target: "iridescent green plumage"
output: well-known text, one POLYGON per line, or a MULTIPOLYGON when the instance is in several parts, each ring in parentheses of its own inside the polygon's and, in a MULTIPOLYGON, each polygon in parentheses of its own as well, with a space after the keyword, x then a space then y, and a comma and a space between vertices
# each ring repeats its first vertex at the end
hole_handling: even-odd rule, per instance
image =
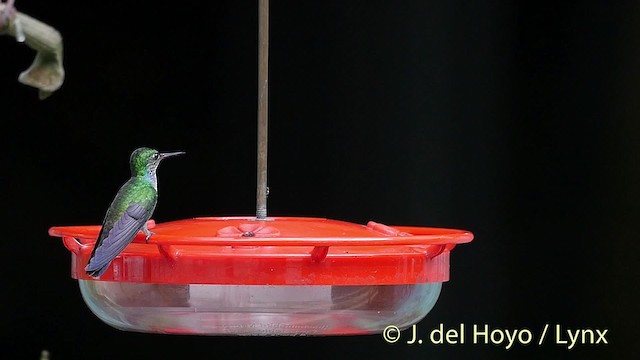
POLYGON ((131 173, 132 177, 121 187, 106 213, 101 230, 85 270, 91 276, 98 277, 104 273, 113 259, 131 242, 140 230, 144 232, 148 239, 152 234, 145 225, 152 215, 157 203, 157 182, 156 171, 161 160, 167 157, 182 154, 182 152, 168 153, 160 153, 154 149, 140 148, 134 151, 130 158, 131 173))
POLYGON ((149 217, 154 210, 157 202, 157 190, 152 186, 148 180, 140 177, 131 177, 122 187, 117 194, 107 212, 102 227, 101 232, 97 241, 102 241, 113 227, 116 221, 120 219, 128 207, 133 203, 137 203, 146 209, 148 209, 149 217))

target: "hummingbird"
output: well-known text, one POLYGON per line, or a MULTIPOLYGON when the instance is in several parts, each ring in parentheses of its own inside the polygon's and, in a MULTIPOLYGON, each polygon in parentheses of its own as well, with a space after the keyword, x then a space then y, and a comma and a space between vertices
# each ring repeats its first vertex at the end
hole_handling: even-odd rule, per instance
POLYGON ((166 158, 183 154, 185 152, 177 152, 161 153, 153 149, 142 147, 133 151, 130 157, 131 178, 120 188, 107 211, 98 237, 85 270, 87 274, 95 278, 101 276, 107 269, 113 259, 125 249, 127 245, 131 243, 140 230, 145 234, 147 242, 154 233, 147 228, 147 222, 151 217, 156 206, 158 196, 156 171, 161 161, 166 158))

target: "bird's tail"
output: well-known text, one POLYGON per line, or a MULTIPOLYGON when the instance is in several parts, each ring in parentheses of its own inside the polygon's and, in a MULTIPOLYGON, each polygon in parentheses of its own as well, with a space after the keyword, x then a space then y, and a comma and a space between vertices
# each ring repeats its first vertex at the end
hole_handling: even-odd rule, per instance
POLYGON ((108 263, 106 266, 99 267, 95 267, 95 265, 92 266, 91 261, 90 261, 88 265, 85 268, 86 273, 90 276, 94 278, 97 278, 101 276, 107 269, 109 265, 108 263))

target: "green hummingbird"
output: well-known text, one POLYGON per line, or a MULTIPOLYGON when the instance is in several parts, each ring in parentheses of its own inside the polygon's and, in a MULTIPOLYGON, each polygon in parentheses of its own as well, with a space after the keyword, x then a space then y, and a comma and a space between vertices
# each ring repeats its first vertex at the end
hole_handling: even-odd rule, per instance
POLYGON ((99 277, 106 271, 112 260, 130 244, 138 232, 142 230, 148 240, 153 234, 147 227, 146 223, 150 218, 156 206, 158 194, 157 189, 157 169, 161 161, 168 157, 184 154, 184 152, 161 153, 153 149, 142 147, 133 151, 130 158, 131 178, 121 187, 107 211, 98 237, 85 270, 87 274, 95 278, 99 277))

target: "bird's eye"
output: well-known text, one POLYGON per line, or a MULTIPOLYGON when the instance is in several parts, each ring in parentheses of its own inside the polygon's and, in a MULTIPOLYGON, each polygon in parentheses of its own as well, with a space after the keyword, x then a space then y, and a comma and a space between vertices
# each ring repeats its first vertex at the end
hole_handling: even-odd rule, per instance
POLYGON ((160 157, 159 153, 155 153, 152 155, 152 159, 155 160, 159 159, 159 155, 160 157))

